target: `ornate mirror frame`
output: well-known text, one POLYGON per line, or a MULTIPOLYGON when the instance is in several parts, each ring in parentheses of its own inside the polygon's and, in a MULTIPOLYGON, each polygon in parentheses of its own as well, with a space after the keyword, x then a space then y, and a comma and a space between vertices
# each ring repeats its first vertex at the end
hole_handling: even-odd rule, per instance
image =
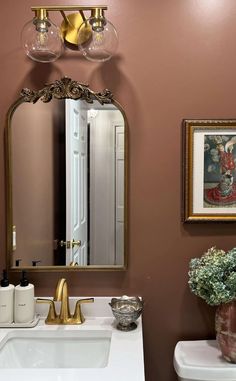
POLYGON ((45 103, 49 102, 53 99, 64 99, 83 100, 91 104, 96 100, 102 105, 107 104, 113 104, 121 113, 124 119, 125 127, 125 166, 124 170, 125 176, 124 203, 125 208, 124 215, 124 265, 120 266, 119 265, 109 266, 104 265, 98 266, 94 265, 84 266, 38 266, 34 268, 33 266, 23 266, 27 271, 38 272, 46 272, 50 271, 57 272, 80 271, 121 271, 127 269, 127 228, 128 224, 127 205, 127 198, 128 162, 128 125, 127 118, 123 109, 119 103, 113 97, 113 95, 107 88, 101 92, 95 92, 90 89, 88 85, 80 83, 68 77, 64 77, 60 80, 56 80, 39 90, 31 90, 27 88, 22 89, 20 96, 9 108, 6 116, 5 133, 5 151, 6 195, 7 204, 6 223, 7 244, 6 257, 6 266, 9 272, 17 272, 22 271, 22 267, 12 267, 11 258, 12 248, 13 244, 12 239, 13 213, 13 203, 12 199, 13 195, 12 184, 12 170, 11 131, 11 126, 12 118, 16 109, 24 102, 35 103, 41 101, 45 103))

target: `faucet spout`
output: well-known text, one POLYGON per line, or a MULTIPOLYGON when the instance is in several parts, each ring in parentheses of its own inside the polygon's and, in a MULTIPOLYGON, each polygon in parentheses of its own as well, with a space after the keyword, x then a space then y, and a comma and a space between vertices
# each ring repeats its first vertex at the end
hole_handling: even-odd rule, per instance
POLYGON ((69 305, 69 299, 67 283, 65 278, 61 278, 58 282, 57 285, 54 298, 54 301, 60 301, 61 303, 61 307, 60 311, 59 318, 63 324, 67 323, 68 319, 71 318, 70 310, 69 305))

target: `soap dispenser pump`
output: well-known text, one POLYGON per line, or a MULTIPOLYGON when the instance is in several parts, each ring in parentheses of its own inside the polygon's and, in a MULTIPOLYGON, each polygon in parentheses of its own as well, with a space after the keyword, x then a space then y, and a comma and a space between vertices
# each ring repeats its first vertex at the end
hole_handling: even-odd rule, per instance
POLYGON ((8 278, 6 270, 3 270, 3 277, 0 283, 0 323, 12 323, 13 321, 13 315, 14 295, 14 285, 10 284, 8 278))
POLYGON ((35 310, 34 289, 34 285, 29 283, 28 279, 26 277, 26 272, 22 270, 22 277, 20 281, 20 284, 15 287, 15 292, 14 315, 14 319, 15 323, 28 323, 32 322, 35 316, 35 310))

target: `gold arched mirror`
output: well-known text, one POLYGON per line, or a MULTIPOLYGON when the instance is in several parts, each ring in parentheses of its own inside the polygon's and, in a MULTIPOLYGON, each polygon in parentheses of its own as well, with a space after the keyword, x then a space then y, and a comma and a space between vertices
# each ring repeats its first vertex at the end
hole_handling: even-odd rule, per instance
POLYGON ((87 86, 65 77, 36 91, 23 89, 20 97, 10 108, 7 115, 6 134, 6 157, 8 205, 7 210, 7 259, 8 269, 15 271, 25 269, 34 271, 101 270, 121 270, 126 268, 127 262, 127 124, 124 112, 108 90, 98 93, 94 92, 87 86))

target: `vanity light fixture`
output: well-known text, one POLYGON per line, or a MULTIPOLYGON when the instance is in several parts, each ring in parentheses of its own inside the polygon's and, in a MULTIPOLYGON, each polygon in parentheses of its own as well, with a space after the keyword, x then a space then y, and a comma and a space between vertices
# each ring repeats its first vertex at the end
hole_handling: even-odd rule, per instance
POLYGON ((86 59, 92 61, 101 62, 109 60, 114 54, 118 45, 118 37, 115 27, 105 18, 104 14, 107 9, 107 6, 55 6, 34 6, 30 8, 35 14, 34 18, 24 25, 21 35, 22 45, 28 57, 35 61, 46 63, 52 62, 59 58, 63 52, 64 46, 74 50, 80 50, 86 59), (59 11, 63 18, 60 28, 49 19, 49 11, 59 11), (86 11, 90 11, 90 17, 84 16, 86 11), (76 13, 66 14, 68 10, 76 13))

